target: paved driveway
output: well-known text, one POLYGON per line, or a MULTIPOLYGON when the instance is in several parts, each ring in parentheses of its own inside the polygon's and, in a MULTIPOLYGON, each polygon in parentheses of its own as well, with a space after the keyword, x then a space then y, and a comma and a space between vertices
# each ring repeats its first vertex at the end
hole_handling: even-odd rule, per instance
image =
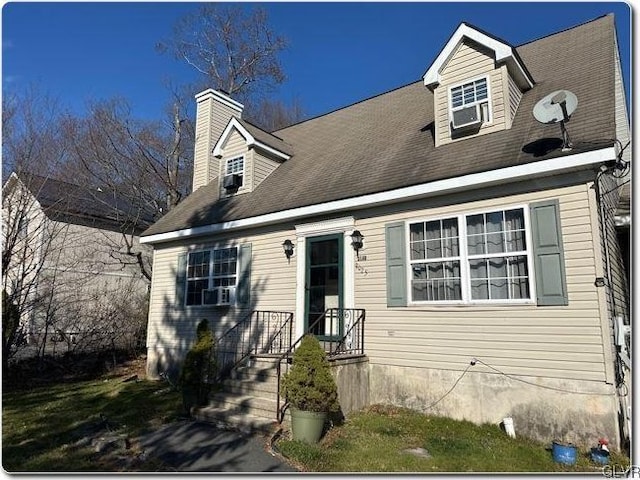
POLYGON ((178 471, 243 472, 296 472, 294 468, 267 452, 265 448, 267 438, 260 435, 247 435, 234 431, 219 429, 213 424, 195 421, 179 421, 162 427, 155 431, 139 438, 140 445, 148 455, 157 458, 178 471))

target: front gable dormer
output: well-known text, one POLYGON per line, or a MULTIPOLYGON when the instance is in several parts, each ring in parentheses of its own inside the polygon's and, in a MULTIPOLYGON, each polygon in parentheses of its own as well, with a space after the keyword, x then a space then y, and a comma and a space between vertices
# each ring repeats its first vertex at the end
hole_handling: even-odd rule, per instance
POLYGON ((291 157, 291 148, 277 137, 262 130, 247 122, 237 118, 232 118, 227 125, 213 149, 213 155, 220 159, 218 177, 221 197, 251 192, 271 173, 283 162, 291 157))
POLYGON ((459 140, 510 128, 523 92, 533 87, 534 81, 514 48, 507 43, 463 22, 457 29, 423 77, 425 85, 434 92, 435 132, 435 142, 436 146, 459 140))

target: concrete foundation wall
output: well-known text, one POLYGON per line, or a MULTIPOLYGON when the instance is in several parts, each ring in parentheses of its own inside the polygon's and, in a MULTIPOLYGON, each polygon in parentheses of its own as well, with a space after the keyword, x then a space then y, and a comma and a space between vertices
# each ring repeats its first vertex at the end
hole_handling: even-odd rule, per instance
POLYGON ((369 362, 367 357, 360 357, 359 358, 331 361, 332 372, 338 388, 339 400, 343 415, 347 415, 352 412, 361 409, 370 404, 369 397, 369 362))
POLYGON ((584 446, 597 445, 598 438, 607 437, 614 448, 619 448, 619 438, 616 419, 617 403, 614 386, 599 382, 529 377, 518 377, 532 385, 495 373, 474 372, 472 365, 463 377, 463 371, 452 371, 380 365, 370 365, 370 400, 372 404, 390 404, 409 408, 431 414, 466 420, 479 424, 485 423, 498 424, 507 416, 513 417, 516 434, 549 443, 558 440, 584 446), (452 391, 446 394, 457 383, 452 391))

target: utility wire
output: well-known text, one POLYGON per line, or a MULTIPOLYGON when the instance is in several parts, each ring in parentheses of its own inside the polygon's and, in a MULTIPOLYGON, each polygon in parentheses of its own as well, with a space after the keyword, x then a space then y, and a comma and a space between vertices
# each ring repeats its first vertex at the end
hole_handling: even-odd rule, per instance
POLYGON ((475 361, 484 365, 498 373, 512 380, 518 381, 527 384, 538 387, 567 393, 583 395, 611 396, 615 396, 617 393, 606 393, 586 392, 582 392, 572 391, 560 388, 545 385, 541 385, 536 383, 530 382, 526 380, 512 376, 486 363, 479 359, 475 358, 475 361))
MULTIPOLYGON (((582 395, 607 396, 616 396, 616 393, 578 392, 550 386, 537 384, 508 374, 477 358, 472 359, 470 363, 457 379, 448 391, 437 400, 425 408, 425 410, 431 409, 449 395, 456 387, 472 366, 474 366, 479 363, 500 374, 512 380, 521 382, 533 386, 566 393, 582 395)), ((625 386, 626 392, 620 396, 628 396, 628 388, 624 382, 617 387, 618 388, 625 386)))
POLYGON ((475 363, 471 362, 458 378, 453 385, 446 393, 433 403, 426 407, 425 409, 430 409, 440 402, 442 400, 451 393, 460 381, 474 364, 475 363))
MULTIPOLYGON (((617 190, 621 187, 628 183, 630 183, 631 180, 626 180, 626 181, 611 189, 607 191, 601 193, 601 196, 608 194, 617 190)), ((613 211, 617 210, 618 209, 614 208, 610 210, 613 211)))

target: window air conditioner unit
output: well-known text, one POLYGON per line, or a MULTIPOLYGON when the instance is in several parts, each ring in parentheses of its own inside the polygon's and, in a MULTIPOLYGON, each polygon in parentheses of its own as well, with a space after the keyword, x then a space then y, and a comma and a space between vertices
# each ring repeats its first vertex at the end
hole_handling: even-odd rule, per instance
POLYGON ((233 175, 228 175, 224 177, 223 184, 224 188, 228 190, 237 189, 241 186, 242 182, 242 178, 240 175, 236 174, 231 174, 233 175))
POLYGON ((202 304, 205 305, 219 306, 232 305, 235 303, 235 287, 218 287, 211 289, 202 291, 202 304))
POLYGON ((455 129, 477 125, 482 123, 484 119, 483 116, 483 106, 488 104, 476 104, 464 108, 452 111, 452 127, 455 129))

